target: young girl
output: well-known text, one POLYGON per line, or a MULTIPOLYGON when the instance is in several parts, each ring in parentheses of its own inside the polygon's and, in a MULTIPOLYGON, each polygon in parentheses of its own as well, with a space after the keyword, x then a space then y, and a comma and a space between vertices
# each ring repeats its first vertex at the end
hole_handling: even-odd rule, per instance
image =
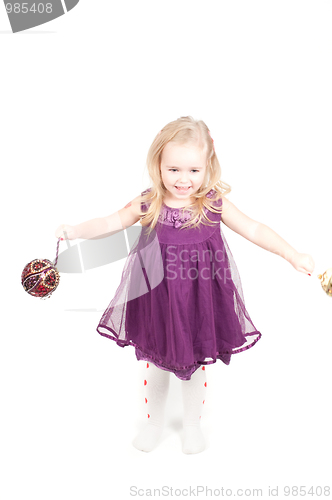
POLYGON ((220 226, 220 221, 233 230, 255 244, 284 258, 297 270, 310 275, 314 269, 314 261, 310 255, 299 253, 270 228, 249 218, 237 209, 225 196, 232 189, 220 180, 221 171, 209 130, 203 121, 196 121, 191 117, 183 117, 166 125, 155 138, 148 153, 147 164, 152 186, 117 212, 105 218, 98 218, 75 226, 61 225, 56 231, 56 237, 69 238, 100 238, 131 226, 140 220, 143 227, 140 235, 129 253, 116 294, 100 319, 97 330, 102 335, 113 340, 120 346, 134 345, 137 359, 146 361, 144 383, 147 424, 132 444, 140 450, 148 452, 157 444, 163 428, 165 404, 169 386, 169 377, 171 372, 182 381, 183 407, 183 453, 198 453, 204 449, 204 438, 200 428, 200 421, 205 401, 206 382, 206 366, 219 360, 228 365, 232 355, 251 348, 261 337, 246 309, 238 271, 220 226))

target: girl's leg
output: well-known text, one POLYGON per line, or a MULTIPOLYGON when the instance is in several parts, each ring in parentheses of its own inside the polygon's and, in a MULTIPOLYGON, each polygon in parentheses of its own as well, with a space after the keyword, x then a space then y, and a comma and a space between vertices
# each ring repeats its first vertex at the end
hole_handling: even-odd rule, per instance
POLYGON ((205 446, 204 436, 203 435, 200 426, 200 422, 206 394, 206 373, 205 366, 202 366, 194 372, 189 381, 182 381, 183 406, 184 410, 183 421, 184 440, 182 449, 184 453, 189 454, 198 453, 204 450, 205 446))
POLYGON ((133 442, 133 446, 142 451, 149 452, 155 447, 161 435, 163 429, 165 408, 169 387, 169 382, 170 372, 158 368, 150 362, 146 364, 144 383, 145 393, 145 399, 146 417, 148 421, 145 428, 137 435, 133 442))

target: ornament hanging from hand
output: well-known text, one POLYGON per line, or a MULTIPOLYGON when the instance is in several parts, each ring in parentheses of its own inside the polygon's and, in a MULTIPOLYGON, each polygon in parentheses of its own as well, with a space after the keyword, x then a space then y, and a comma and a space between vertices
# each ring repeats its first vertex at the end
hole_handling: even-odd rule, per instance
POLYGON ((59 283, 60 277, 59 273, 55 266, 56 266, 58 259, 58 254, 60 239, 59 237, 57 244, 57 252, 54 264, 49 259, 36 259, 27 264, 24 268, 21 277, 21 282, 24 289, 30 295, 44 299, 49 298, 56 289, 59 283))

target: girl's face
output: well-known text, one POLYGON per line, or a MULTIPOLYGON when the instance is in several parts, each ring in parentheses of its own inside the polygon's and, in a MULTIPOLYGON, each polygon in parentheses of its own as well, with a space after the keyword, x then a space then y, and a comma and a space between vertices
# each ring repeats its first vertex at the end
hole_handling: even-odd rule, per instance
POLYGON ((161 162, 160 169, 163 182, 167 190, 167 195, 169 200, 176 202, 180 201, 184 203, 188 202, 190 198, 198 191, 203 182, 206 170, 206 153, 196 146, 188 144, 180 145, 169 141, 164 148, 161 157, 161 162), (181 187, 186 188, 181 190, 181 187))

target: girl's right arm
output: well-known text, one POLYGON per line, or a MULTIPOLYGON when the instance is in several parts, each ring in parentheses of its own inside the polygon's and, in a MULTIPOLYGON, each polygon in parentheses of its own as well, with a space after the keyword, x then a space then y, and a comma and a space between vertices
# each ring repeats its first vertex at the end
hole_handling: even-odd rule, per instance
POLYGON ((84 239, 98 239, 103 238, 127 228, 139 221, 142 214, 141 211, 141 195, 139 195, 120 210, 108 216, 100 218, 96 218, 74 226, 63 224, 58 227, 55 232, 55 236, 59 238, 72 240, 77 238, 84 239))

